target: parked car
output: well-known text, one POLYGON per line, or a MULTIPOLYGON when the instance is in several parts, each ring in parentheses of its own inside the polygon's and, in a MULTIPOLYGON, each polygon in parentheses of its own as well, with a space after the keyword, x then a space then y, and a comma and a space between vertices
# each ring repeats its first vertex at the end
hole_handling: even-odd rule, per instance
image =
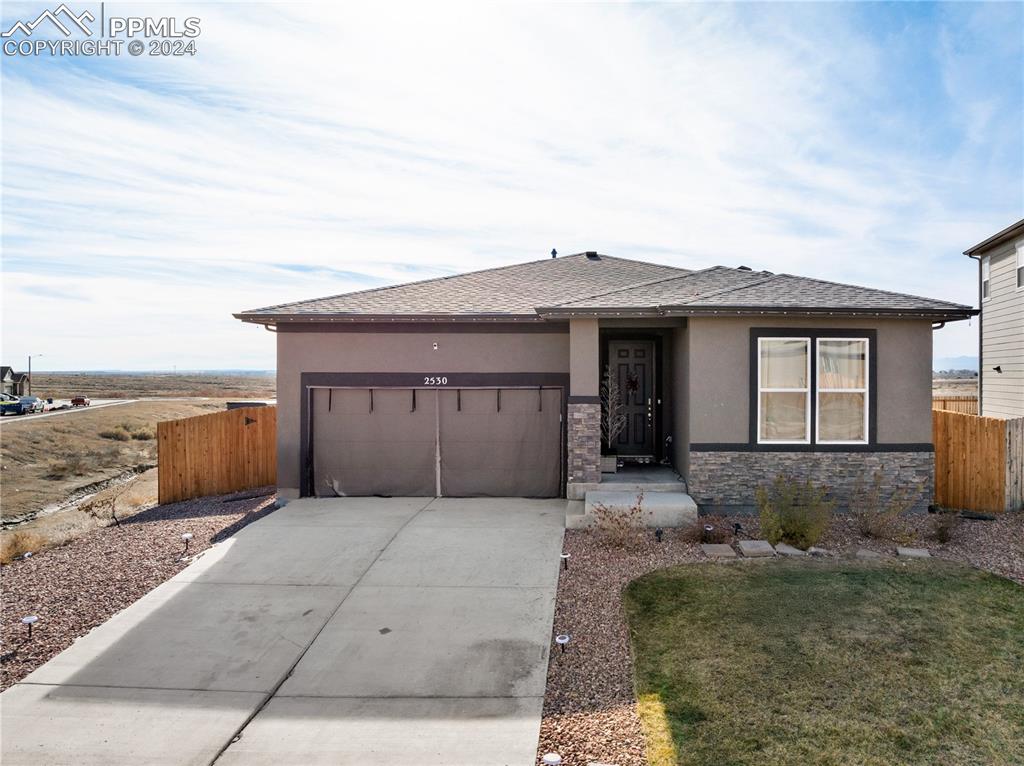
POLYGON ((88 406, 91 404, 91 400, 87 397, 82 395, 72 397, 71 402, 72 407, 84 406, 88 406))
POLYGON ((11 414, 20 415, 38 412, 42 412, 44 408, 43 401, 37 397, 31 396, 26 396, 8 401, 6 400, 0 403, 0 415, 11 414))

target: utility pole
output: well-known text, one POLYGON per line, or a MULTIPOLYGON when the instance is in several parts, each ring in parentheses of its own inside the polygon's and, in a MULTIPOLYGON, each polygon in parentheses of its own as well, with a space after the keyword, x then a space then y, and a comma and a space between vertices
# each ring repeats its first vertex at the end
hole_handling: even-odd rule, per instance
MULTIPOLYGON (((28 355, 28 390, 27 395, 31 396, 32 392, 32 355, 28 355)), ((43 356, 43 354, 37 354, 34 356, 39 357, 43 356)))

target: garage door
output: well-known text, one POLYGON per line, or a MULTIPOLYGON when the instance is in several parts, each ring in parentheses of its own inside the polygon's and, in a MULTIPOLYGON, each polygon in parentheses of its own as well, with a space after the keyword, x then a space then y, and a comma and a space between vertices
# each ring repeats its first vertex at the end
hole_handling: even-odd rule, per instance
POLYGON ((368 495, 469 497, 476 496, 555 497, 561 495, 561 388, 493 388, 489 389, 312 389, 313 486, 316 496, 359 496, 368 495))

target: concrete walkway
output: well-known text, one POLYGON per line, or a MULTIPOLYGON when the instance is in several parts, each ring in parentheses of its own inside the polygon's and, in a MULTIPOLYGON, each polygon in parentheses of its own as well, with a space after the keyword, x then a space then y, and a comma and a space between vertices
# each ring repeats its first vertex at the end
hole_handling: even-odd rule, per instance
POLYGON ((353 498, 297 501, 244 529, 1 695, 3 764, 304 764, 533 764, 539 731, 566 501, 353 498))

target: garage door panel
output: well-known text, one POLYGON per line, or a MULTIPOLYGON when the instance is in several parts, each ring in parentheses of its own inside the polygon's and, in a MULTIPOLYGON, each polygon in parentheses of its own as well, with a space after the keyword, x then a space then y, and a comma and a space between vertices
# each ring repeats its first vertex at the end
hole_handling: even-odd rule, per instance
POLYGON ((436 492, 436 398, 432 392, 417 391, 413 402, 413 391, 409 389, 375 389, 371 392, 367 389, 313 389, 314 493, 318 496, 362 496, 378 494, 400 496, 434 496, 436 492))
POLYGON ((489 496, 556 497, 561 493, 560 411, 561 395, 558 389, 503 389, 485 390, 439 391, 442 495, 454 497, 489 496))

